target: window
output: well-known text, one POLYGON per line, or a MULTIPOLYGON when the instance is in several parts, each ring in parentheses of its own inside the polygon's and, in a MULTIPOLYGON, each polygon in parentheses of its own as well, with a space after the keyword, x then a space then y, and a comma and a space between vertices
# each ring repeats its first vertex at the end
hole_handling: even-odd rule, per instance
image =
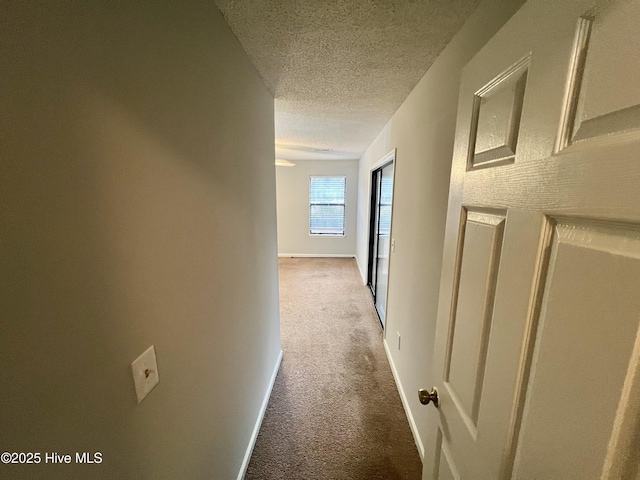
POLYGON ((345 203, 346 177, 334 176, 310 176, 309 196, 310 208, 310 235, 319 236, 345 236, 345 203))
POLYGON ((386 176, 382 175, 380 182, 379 217, 379 223, 378 227, 380 235, 388 237, 390 234, 391 225, 393 182, 393 176, 386 176))

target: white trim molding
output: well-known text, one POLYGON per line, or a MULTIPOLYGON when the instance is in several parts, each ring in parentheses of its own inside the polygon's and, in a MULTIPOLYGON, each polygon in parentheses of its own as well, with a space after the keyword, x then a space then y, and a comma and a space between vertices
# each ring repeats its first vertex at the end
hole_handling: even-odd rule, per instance
POLYGON ((358 268, 359 271, 361 276, 363 285, 367 285, 367 276, 365 272, 362 268, 358 259, 357 254, 355 257, 358 268))
POLYGON ((277 257, 286 257, 319 258, 353 258, 357 256, 354 254, 309 254, 287 253, 279 253, 277 257))
POLYGON ((418 431, 417 425, 411 411, 408 400, 401 382, 388 346, 386 338, 383 343, 387 357, 401 400, 404 410, 410 426, 411 431, 421 459, 424 460, 425 450, 418 431))
POLYGON ((240 470, 238 474, 237 480, 243 480, 250 460, 253 452, 260 428, 262 424, 267 407, 280 366, 282 360, 283 354, 281 349, 267 390, 252 433, 240 470))
POLYGON ((392 161, 396 162, 395 161, 397 152, 397 148, 393 148, 392 150, 385 155, 379 160, 376 163, 369 167, 369 171, 371 172, 392 161))

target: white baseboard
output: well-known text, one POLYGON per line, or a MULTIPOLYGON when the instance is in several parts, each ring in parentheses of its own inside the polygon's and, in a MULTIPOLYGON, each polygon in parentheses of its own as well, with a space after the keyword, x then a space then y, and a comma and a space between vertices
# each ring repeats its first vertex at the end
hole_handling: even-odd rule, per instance
POLYGON ((409 404, 403 387, 401 382, 388 346, 386 339, 383 342, 388 361, 390 365, 399 393, 404 409, 406 415, 409 422, 410 428, 421 459, 424 461, 424 446, 420 437, 415 420, 409 407, 409 404))
POLYGON ((280 365, 282 360, 283 353, 281 349, 266 393, 255 425, 238 475, 237 480, 243 480, 256 442, 257 438, 267 407, 280 365))
POLYGON ((319 258, 351 258, 355 257, 355 254, 309 254, 287 253, 279 253, 277 257, 286 257, 319 258))
POLYGON ((358 259, 357 254, 355 257, 358 268, 362 279, 363 285, 367 285, 367 277, 365 274, 363 269, 362 269, 358 259))

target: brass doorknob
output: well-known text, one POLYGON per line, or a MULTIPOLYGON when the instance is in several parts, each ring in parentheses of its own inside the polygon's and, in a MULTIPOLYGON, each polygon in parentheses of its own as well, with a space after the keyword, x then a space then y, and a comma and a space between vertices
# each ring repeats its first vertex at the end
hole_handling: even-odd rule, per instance
POLYGON ((419 400, 422 405, 428 405, 431 401, 437 409, 439 405, 438 390, 433 386, 431 392, 430 392, 425 389, 420 389, 418 392, 419 400))

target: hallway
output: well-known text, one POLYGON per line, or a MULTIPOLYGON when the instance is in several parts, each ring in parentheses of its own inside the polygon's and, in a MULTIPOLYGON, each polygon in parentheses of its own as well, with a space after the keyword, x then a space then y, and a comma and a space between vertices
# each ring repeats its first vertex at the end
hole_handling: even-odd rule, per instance
POLYGON ((382 332, 367 288, 361 284, 355 259, 349 258, 280 258, 279 264, 282 348, 284 353, 282 362, 245 479, 337 479, 369 480, 420 479, 422 466, 382 344, 382 332))

